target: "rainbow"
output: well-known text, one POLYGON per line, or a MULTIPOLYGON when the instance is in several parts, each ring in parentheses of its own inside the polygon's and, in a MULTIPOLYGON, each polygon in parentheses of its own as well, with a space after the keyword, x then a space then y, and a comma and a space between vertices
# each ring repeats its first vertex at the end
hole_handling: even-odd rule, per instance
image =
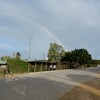
POLYGON ((34 25, 38 27, 42 30, 48 34, 57 41, 58 44, 62 45, 62 46, 66 51, 66 48, 63 44, 54 34, 54 33, 49 30, 45 27, 41 25, 36 22, 31 20, 28 18, 18 15, 10 13, 8 13, 0 12, 0 14, 2 14, 10 16, 15 17, 19 19, 23 20, 34 25))

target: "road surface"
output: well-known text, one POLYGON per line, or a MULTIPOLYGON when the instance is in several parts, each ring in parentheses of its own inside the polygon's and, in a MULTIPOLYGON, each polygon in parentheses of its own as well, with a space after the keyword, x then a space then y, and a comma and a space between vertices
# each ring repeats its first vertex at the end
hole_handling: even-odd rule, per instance
POLYGON ((74 87, 78 85, 80 85, 80 83, 82 83, 86 81, 94 78, 98 76, 98 73, 100 73, 100 67, 95 67, 97 68, 92 68, 76 70, 71 70, 73 69, 67 70, 50 71, 46 72, 32 73, 16 76, 15 76, 12 78, 10 78, 0 79, 0 100, 58 100, 58 98, 62 96, 65 92, 69 91, 74 87))

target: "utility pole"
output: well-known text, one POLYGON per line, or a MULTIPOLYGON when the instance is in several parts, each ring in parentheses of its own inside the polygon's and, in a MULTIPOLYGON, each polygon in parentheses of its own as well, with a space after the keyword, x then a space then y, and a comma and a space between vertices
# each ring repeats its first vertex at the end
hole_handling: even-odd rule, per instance
POLYGON ((43 70, 43 64, 45 60, 45 53, 43 53, 43 59, 41 63, 41 74, 43 70))
MULTIPOLYGON (((30 61, 30 57, 31 49, 31 37, 29 37, 29 52, 28 57, 28 61, 30 61)), ((28 62, 28 71, 29 73, 30 64, 28 62)))
POLYGON ((43 53, 43 61, 45 61, 46 60, 45 55, 45 53, 43 53))
POLYGON ((28 58, 30 61, 30 57, 31 49, 31 37, 29 37, 29 54, 28 58))

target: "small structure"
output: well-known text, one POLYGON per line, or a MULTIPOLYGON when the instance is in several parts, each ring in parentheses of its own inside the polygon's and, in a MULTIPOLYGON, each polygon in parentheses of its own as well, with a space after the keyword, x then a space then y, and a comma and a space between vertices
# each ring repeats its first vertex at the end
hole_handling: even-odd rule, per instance
POLYGON ((31 72, 42 71, 49 71, 50 69, 50 65, 57 65, 57 63, 55 62, 51 62, 43 60, 36 60, 34 61, 27 61, 29 69, 31 72))
POLYGON ((5 77, 5 74, 7 70, 8 72, 7 65, 7 61, 0 61, 0 71, 3 72, 3 77, 5 77))
POLYGON ((0 61, 0 68, 6 68, 7 66, 7 61, 0 61))

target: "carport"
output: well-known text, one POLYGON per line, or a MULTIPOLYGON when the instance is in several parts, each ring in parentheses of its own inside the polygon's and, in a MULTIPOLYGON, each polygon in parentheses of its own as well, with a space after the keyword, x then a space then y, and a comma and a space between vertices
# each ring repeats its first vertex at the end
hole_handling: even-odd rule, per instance
POLYGON ((40 71, 49 71, 50 69, 50 65, 56 65, 57 67, 57 62, 52 62, 40 60, 37 61, 38 60, 33 61, 27 61, 28 65, 29 71, 34 72, 38 71, 35 69, 40 68, 39 72, 40 71))

